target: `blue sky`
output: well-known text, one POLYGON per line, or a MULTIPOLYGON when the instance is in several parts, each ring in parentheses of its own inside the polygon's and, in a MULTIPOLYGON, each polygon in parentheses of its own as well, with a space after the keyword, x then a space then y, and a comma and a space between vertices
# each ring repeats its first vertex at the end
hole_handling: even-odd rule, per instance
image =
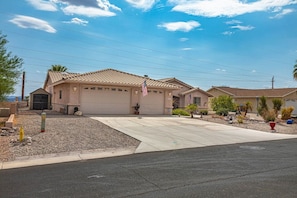
MULTIPOLYGON (((147 75, 154 79, 174 77, 196 87, 207 90, 213 86, 227 86, 243 88, 268 88, 272 86, 271 80, 274 75, 274 88, 291 87, 297 87, 297 82, 293 80, 292 73, 297 56, 297 0, 145 0, 10 0, 0 2, 0 21, 2 34, 6 34, 9 41, 6 49, 24 60, 23 68, 26 73, 25 95, 43 86, 47 70, 54 64, 59 64, 67 67, 69 72, 90 72, 108 68, 112 68, 142 76, 147 75)), ((17 84, 15 95, 21 95, 21 84, 17 84)))

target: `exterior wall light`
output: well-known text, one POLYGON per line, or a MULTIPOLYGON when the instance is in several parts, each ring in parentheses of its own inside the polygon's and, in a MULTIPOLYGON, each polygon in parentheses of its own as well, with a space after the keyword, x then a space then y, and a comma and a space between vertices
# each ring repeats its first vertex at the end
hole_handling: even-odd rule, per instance
POLYGON ((73 88, 74 93, 75 92, 77 91, 77 87, 75 85, 73 88))

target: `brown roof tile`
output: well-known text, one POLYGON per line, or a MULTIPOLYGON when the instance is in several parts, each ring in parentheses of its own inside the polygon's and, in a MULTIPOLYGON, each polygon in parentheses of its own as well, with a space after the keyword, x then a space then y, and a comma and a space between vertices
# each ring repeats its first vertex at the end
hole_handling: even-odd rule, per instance
POLYGON ((265 89, 243 89, 239 88, 223 87, 212 87, 214 88, 222 91, 226 93, 235 97, 255 97, 259 96, 272 97, 283 97, 297 91, 297 88, 283 88, 265 89))
POLYGON ((103 69, 105 70, 100 70, 98 71, 79 74, 61 72, 55 73, 57 72, 49 72, 50 77, 53 81, 53 83, 60 81, 63 82, 75 82, 84 83, 103 84, 110 85, 125 86, 129 86, 140 87, 144 81, 145 80, 148 87, 155 88, 179 89, 179 87, 173 84, 160 81, 128 73, 112 69, 103 69))

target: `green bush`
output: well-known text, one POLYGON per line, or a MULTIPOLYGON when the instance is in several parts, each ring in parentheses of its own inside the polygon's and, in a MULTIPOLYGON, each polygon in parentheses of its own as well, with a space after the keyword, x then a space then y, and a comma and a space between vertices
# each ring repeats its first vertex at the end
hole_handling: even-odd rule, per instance
POLYGON ((208 110, 200 110, 200 114, 204 115, 208 115, 208 110))
POLYGON ((214 111, 216 111, 216 114, 221 115, 227 115, 229 111, 234 111, 236 109, 236 105, 233 101, 233 100, 230 96, 222 95, 217 97, 216 97, 211 100, 211 106, 214 111))
POLYGON ((286 120, 291 118, 291 115, 294 109, 294 107, 286 107, 288 108, 283 108, 281 112, 282 120, 286 120))
POLYGON ((188 111, 187 113, 187 111, 183 109, 177 108, 178 109, 174 109, 172 112, 172 115, 176 115, 189 116, 190 115, 188 111))
POLYGON ((227 116, 229 111, 229 109, 225 108, 219 108, 216 112, 217 115, 227 116))

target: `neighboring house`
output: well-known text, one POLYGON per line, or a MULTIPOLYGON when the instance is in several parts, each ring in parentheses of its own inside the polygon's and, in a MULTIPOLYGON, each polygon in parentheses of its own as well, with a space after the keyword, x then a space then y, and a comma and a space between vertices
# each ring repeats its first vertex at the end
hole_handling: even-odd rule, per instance
POLYGON ((213 96, 211 94, 198 88, 195 88, 175 78, 168 78, 164 79, 161 79, 161 81, 166 82, 177 85, 177 86, 182 87, 178 90, 176 90, 172 92, 173 96, 173 104, 174 108, 183 108, 190 104, 197 104, 199 109, 208 109, 208 98, 213 96))
POLYGON ((112 69, 105 69, 103 70, 81 74, 73 73, 48 71, 47 77, 43 88, 52 95, 52 109, 67 114, 73 114, 77 109, 85 114, 134 114, 137 104, 140 106, 139 111, 140 114, 166 114, 170 115, 172 112, 172 92, 180 87, 169 83, 135 75, 112 69), (147 89, 148 94, 144 97, 142 90, 144 90, 147 89), (144 81, 146 81, 146 88, 142 88, 144 81))
POLYGON ((221 95, 226 95, 231 97, 237 105, 242 106, 244 106, 247 101, 251 102, 252 104, 252 112, 256 113, 258 108, 259 103, 259 99, 261 96, 265 96, 267 100, 268 107, 272 110, 273 106, 272 100, 275 98, 282 99, 283 103, 282 107, 286 107, 293 106, 294 108, 293 114, 297 116, 297 88, 291 88, 257 89, 243 89, 239 88, 223 87, 212 87, 212 88, 207 91, 207 92, 211 94, 215 97, 217 97, 221 95))

